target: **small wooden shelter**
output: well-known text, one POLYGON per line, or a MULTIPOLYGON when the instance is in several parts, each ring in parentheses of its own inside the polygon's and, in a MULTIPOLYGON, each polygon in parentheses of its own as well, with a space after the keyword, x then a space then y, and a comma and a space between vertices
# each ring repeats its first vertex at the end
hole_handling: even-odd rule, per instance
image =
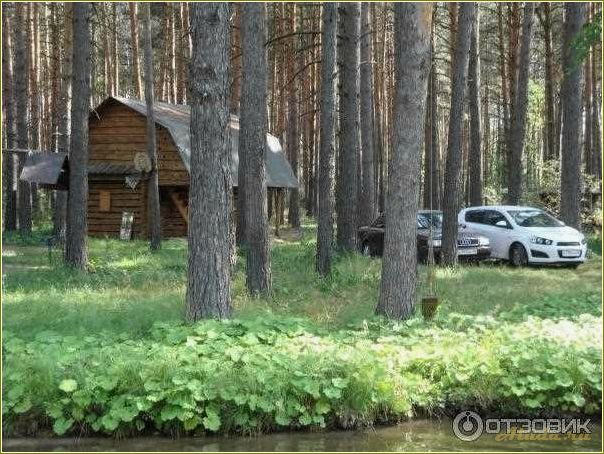
MULTIPOLYGON (((133 213, 132 236, 146 239, 148 226, 147 213, 147 192, 146 125, 146 103, 138 100, 118 97, 108 97, 91 114, 89 124, 89 168, 88 229, 90 235, 118 237, 124 213, 133 213)), ((187 235, 190 155, 190 106, 157 102, 154 107, 157 139, 158 171, 162 233, 163 237, 181 237, 187 235)), ((266 160, 268 190, 297 187, 297 180, 277 138, 267 133, 266 160)), ((235 189, 237 186, 239 119, 231 115, 230 126, 231 130, 232 178, 235 189)), ((35 182, 35 177, 28 180, 35 182)))

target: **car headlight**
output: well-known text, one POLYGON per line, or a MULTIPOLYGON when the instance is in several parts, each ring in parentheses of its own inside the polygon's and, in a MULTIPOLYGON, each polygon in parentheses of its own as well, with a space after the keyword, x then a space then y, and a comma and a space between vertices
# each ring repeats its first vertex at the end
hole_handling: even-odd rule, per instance
POLYGON ((553 240, 548 239, 540 237, 533 236, 530 240, 532 243, 542 245, 551 245, 553 242, 553 240))
POLYGON ((488 238, 484 237, 479 237, 478 239, 480 247, 481 246, 488 246, 490 245, 490 241, 488 238))
POLYGON ((441 247, 441 240, 439 239, 433 239, 431 243, 432 247, 441 247))

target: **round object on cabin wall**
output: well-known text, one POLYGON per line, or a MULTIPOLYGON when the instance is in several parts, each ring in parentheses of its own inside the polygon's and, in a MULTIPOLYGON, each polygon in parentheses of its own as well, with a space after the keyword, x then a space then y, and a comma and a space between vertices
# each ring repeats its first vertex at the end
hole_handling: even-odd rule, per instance
POLYGON ((151 172, 152 168, 152 163, 147 154, 142 152, 137 152, 134 157, 134 167, 137 171, 145 173, 151 172))

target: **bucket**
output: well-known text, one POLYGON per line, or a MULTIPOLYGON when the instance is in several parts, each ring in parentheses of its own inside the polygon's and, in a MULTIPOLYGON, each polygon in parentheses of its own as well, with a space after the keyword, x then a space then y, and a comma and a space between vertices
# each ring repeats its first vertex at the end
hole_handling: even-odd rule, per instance
POLYGON ((421 305, 422 316, 423 316, 425 320, 431 320, 434 316, 435 312, 439 305, 439 299, 435 296, 430 296, 422 298, 421 305))

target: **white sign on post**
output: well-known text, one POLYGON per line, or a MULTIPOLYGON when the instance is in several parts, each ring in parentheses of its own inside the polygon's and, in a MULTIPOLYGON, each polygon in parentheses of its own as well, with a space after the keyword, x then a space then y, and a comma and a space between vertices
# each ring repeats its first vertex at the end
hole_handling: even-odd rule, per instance
POLYGON ((120 231, 120 240, 131 240, 133 222, 134 214, 131 212, 122 212, 122 219, 120 231))

